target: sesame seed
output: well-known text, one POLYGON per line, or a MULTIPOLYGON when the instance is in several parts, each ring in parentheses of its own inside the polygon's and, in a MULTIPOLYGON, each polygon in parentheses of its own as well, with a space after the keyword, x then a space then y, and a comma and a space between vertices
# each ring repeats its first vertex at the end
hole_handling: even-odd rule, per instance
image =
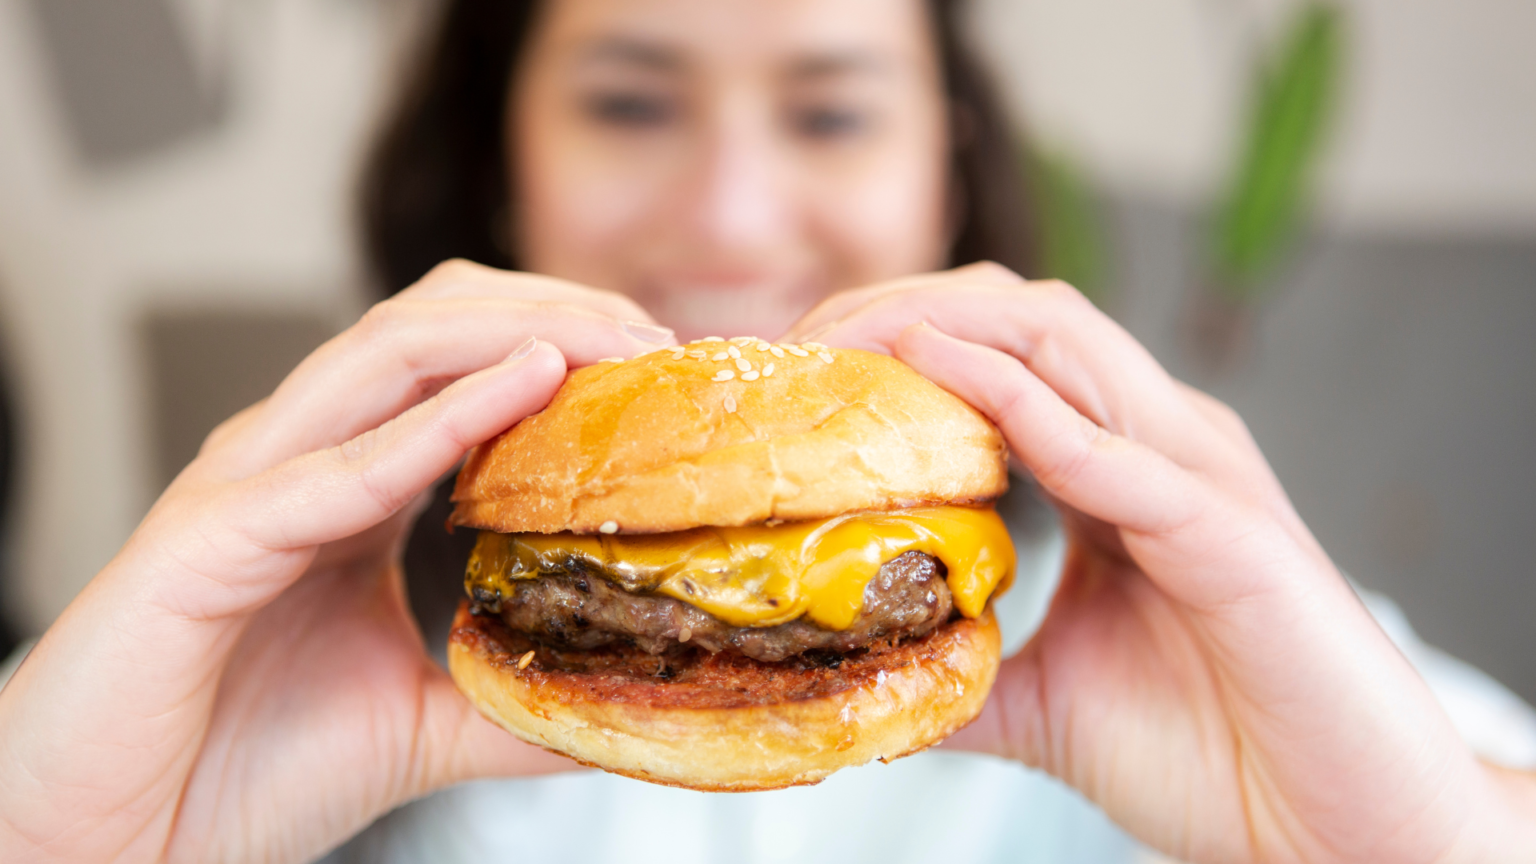
POLYGON ((521 656, 517 664, 518 671, 524 670, 530 665, 534 658, 536 653, 533 649, 521 656))
POLYGON ((782 359, 785 355, 784 349, 776 345, 774 345, 769 348, 770 353, 774 356, 782 359))
POLYGON ((771 346, 765 342, 759 342, 754 346, 757 351, 762 352, 768 352, 771 346))
POLYGON ((598 362, 609 363, 619 363, 624 362, 624 358, 620 357, 606 357, 608 358, 603 358, 598 362))
POLYGON ((771 376, 776 368, 775 364, 770 362, 771 363, 766 364, 762 371, 762 375, 765 377, 771 376))
POLYGON ((792 346, 786 346, 785 350, 794 355, 800 357, 809 357, 809 352, 799 347, 791 345, 792 346))
POLYGON ((719 382, 727 381, 733 379, 735 375, 735 371, 728 369, 723 369, 718 371, 712 380, 719 382))
POLYGON ((678 360, 687 354, 687 349, 682 346, 678 346, 671 350, 673 360, 678 360))
POLYGON ((734 344, 727 349, 727 352, 732 359, 739 359, 741 355, 740 351, 734 344))
POLYGON ((710 358, 713 361, 722 361, 728 359, 730 355, 726 352, 718 352, 710 358))
POLYGON ((680 642, 687 642, 690 640, 692 633, 691 628, 685 625, 681 630, 678 637, 680 642))
POLYGON ((758 371, 753 370, 744 372, 740 378, 744 381, 754 381, 758 379, 760 374, 758 371))
POLYGON ((714 336, 707 336, 697 341, 702 342, 721 342, 725 341, 722 337, 714 336))
POLYGON ((757 341, 755 337, 747 336, 739 336, 737 337, 733 337, 730 341, 736 345, 748 344, 752 342, 757 341))
POLYGON ((735 413, 737 409, 737 405, 733 396, 728 394, 724 398, 723 403, 726 413, 735 413))
POLYGON ((747 372, 752 370, 752 364, 747 360, 743 358, 736 358, 736 365, 739 370, 743 372, 747 372))
POLYGON ((686 352, 687 356, 696 360, 702 360, 707 356, 707 352, 701 349, 695 349, 686 352))
POLYGON ((826 351, 820 351, 817 356, 825 363, 830 365, 834 360, 834 356, 826 351))
POLYGON ((612 520, 607 520, 599 526, 599 531, 604 534, 615 534, 619 530, 619 526, 617 522, 612 520))
POLYGON ((816 342, 806 342, 801 345, 806 349, 821 352, 828 350, 826 345, 816 342))

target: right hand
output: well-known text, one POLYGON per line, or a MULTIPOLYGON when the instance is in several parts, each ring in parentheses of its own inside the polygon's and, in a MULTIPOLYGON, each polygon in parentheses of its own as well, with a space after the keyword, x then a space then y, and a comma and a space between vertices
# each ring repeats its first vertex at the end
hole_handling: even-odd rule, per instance
POLYGON ((1476 760, 1419 676, 1382 632, 1295 511, 1242 421, 1227 406, 1171 377, 1132 336, 1063 282, 1027 282, 995 265, 976 265, 834 295, 786 337, 889 353, 977 408, 999 426, 1017 464, 1028 471, 1062 512, 1068 544, 1059 588, 1038 630, 1016 656, 1003 663, 983 714, 946 743, 1020 760, 1070 783, 1142 842, 1187 860, 1221 862, 1360 861, 1364 862, 1536 861, 1536 778, 1494 769, 1476 760))
POLYGON ((450 261, 306 358, 272 396, 223 423, 158 501, 122 550, 89 584, 48 631, 0 695, 0 860, 310 860, 399 803, 460 780, 558 770, 572 763, 520 742, 483 720, 427 655, 404 597, 398 556, 420 497, 470 449, 544 406, 572 367, 670 345, 673 337, 627 298, 551 279, 450 261))

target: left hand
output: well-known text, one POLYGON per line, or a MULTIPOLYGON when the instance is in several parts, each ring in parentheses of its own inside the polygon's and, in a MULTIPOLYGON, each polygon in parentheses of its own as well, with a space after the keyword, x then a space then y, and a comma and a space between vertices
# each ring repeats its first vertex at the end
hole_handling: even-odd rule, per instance
POLYGON ((460 780, 564 770, 574 763, 517 740, 481 717, 428 655, 404 594, 398 553, 423 496, 467 451, 546 405, 572 367, 668 345, 672 336, 626 298, 561 281, 450 261, 369 314, 302 362, 270 397, 222 424, 149 512, 127 543, 58 618, 0 694, 0 861, 310 861, 395 805, 460 780))
POLYGON ((1138 838, 1166 852, 1197 862, 1534 860, 1532 779, 1481 765, 1461 740, 1423 682, 1380 630, 1294 510, 1238 416, 1216 400, 1171 378, 1134 339, 1070 287, 1058 282, 1026 282, 996 265, 978 265, 837 295, 814 310, 785 338, 890 353, 976 407, 1001 428, 1015 460, 1031 473, 1063 512, 1069 544, 1061 585, 1041 628, 1020 653, 1005 662, 982 717, 950 740, 953 745, 1018 759, 1072 784, 1138 838))

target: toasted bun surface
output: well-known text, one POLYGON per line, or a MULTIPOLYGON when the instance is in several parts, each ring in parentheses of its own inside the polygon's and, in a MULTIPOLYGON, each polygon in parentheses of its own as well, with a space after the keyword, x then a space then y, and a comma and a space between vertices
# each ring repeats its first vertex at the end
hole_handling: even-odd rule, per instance
POLYGON ((606 770, 653 782, 708 791, 753 791, 816 783, 838 769, 915 753, 955 732, 979 714, 1000 663, 1000 638, 990 610, 978 619, 958 618, 924 637, 851 655, 834 668, 807 664, 764 664, 731 655, 699 652, 669 663, 634 649, 613 648, 587 652, 560 652, 532 643, 491 616, 470 614, 467 602, 458 611, 448 649, 449 668, 457 684, 483 714, 520 738, 606 770))
POLYGON ((471 453, 455 485, 453 523, 501 532, 596 533, 606 524, 624 533, 661 533, 692 528, 820 518, 861 510, 885 510, 935 503, 966 503, 994 499, 1007 489, 1005 448, 999 432, 975 410, 893 358, 858 350, 767 346, 752 343, 700 342, 622 362, 604 362, 574 372, 547 408, 471 453))

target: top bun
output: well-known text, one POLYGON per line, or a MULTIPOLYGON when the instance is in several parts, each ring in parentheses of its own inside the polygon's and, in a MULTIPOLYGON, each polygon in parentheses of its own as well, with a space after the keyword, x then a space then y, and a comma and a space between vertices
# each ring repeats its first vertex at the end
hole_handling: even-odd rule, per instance
POLYGON ((573 372, 545 409, 472 451, 455 484, 453 523, 500 532, 662 533, 704 526, 734 526, 829 517, 846 512, 992 500, 1007 490, 1006 450, 999 432, 974 409, 891 357, 859 350, 770 344, 742 337, 728 342, 712 340, 656 351, 628 361, 608 361, 573 372))

